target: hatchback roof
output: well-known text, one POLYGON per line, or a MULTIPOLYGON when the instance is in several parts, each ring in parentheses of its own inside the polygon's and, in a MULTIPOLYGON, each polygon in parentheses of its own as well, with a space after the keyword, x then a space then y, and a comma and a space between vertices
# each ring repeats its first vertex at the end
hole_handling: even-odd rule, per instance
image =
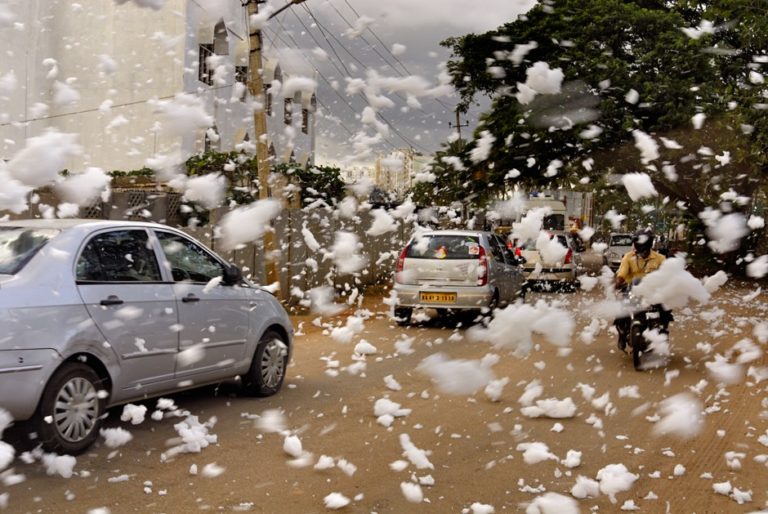
POLYGON ((465 236, 466 235, 475 235, 486 234, 490 233, 489 231, 479 230, 441 230, 429 230, 421 233, 420 235, 432 235, 436 234, 465 236))

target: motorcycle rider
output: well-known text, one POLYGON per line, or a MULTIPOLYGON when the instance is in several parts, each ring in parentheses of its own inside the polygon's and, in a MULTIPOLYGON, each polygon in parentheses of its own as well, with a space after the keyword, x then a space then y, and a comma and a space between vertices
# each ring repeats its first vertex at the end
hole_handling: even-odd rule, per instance
MULTIPOLYGON (((665 260, 665 256, 653 250, 655 235, 650 228, 639 230, 633 235, 633 249, 624 255, 615 276, 615 288, 620 291, 625 291, 629 285, 636 283, 647 274, 657 270, 665 260)), ((624 352, 628 342, 630 323, 630 317, 616 318, 614 323, 619 334, 617 345, 620 350, 624 352)), ((656 305, 652 307, 659 311, 663 317, 665 328, 672 319, 671 313, 656 305)))

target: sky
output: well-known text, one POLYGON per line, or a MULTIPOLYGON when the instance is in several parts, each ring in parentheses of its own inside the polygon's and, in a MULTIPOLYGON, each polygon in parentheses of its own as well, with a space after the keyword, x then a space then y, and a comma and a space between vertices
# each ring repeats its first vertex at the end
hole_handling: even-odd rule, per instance
MULTIPOLYGON (((345 165, 372 163, 377 155, 408 146, 428 156, 453 132, 448 123, 455 125, 455 106, 459 98, 454 94, 421 97, 409 103, 404 93, 394 94, 382 92, 395 104, 377 109, 379 130, 371 123, 364 125, 360 120, 367 102, 362 93, 351 93, 346 90, 349 78, 366 80, 373 71, 381 77, 419 76, 433 86, 439 86, 441 66, 450 56, 449 51, 438 44, 447 37, 486 32, 514 19, 534 5, 536 0, 483 0, 479 2, 452 0, 307 0, 304 4, 294 5, 271 20, 265 30, 266 55, 277 55, 286 68, 293 67, 297 73, 318 73, 318 98, 322 115, 318 117, 317 162, 345 165), (362 130, 370 138, 383 131, 381 141, 365 147, 367 151, 352 150, 351 139, 362 130)), ((480 112, 489 103, 485 101, 461 118, 463 137, 471 133, 480 112)), ((271 5, 278 7, 285 4, 282 0, 276 0, 271 5)))

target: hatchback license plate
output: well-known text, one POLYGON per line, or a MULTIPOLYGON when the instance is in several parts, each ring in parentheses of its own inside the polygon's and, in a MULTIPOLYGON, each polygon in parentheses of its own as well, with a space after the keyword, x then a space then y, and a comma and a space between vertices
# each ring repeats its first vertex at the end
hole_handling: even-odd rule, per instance
POLYGON ((427 303, 456 303, 456 293, 426 293, 422 292, 424 293, 420 293, 420 301, 427 303))

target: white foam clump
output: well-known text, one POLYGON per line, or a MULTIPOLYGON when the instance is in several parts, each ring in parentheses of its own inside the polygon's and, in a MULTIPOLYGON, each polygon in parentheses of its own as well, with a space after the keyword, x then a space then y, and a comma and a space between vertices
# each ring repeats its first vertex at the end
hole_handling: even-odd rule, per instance
POLYGON ((359 253, 361 245, 356 234, 348 232, 338 231, 335 237, 335 241, 332 250, 330 254, 339 272, 344 274, 357 272, 362 270, 367 264, 367 259, 359 253))
POLYGON ((420 485, 416 484, 412 482, 401 482, 400 486, 403 494, 407 501, 414 503, 421 503, 424 499, 423 492, 420 485))
POLYGON ((301 441, 298 436, 294 435, 287 435, 284 439, 283 446, 283 450, 289 455, 295 458, 300 458, 303 454, 303 449, 301 441))
POLYGON ((635 141, 635 146, 641 153, 641 162, 644 164, 648 164, 649 162, 659 158, 659 149, 658 144, 650 135, 640 130, 636 129, 632 131, 635 141))
MULTIPOLYGON (((334 327, 331 332, 331 337, 336 341, 340 343, 347 343, 351 342, 355 334, 360 333, 364 327, 364 319, 354 316, 348 317, 345 325, 340 327, 334 327)), ((323 290, 325 294, 335 294, 332 288, 326 286, 323 290)), ((340 308, 344 308, 343 306, 334 304, 331 307, 331 311, 336 310, 336 307, 340 308)))
POLYGON ((103 169, 95 167, 88 167, 83 172, 73 173, 66 177, 55 186, 58 195, 62 201, 71 203, 81 206, 87 206, 99 198, 107 199, 110 191, 111 177, 107 175, 103 169))
POLYGON ((577 501, 570 497, 553 492, 549 492, 537 497, 526 507, 525 514, 579 514, 580 510, 577 501))
POLYGON ((73 475, 73 469, 77 462, 75 457, 68 455, 59 455, 52 453, 44 453, 41 460, 46 468, 46 475, 55 475, 57 474, 64 478, 71 478, 73 475))
POLYGON ((580 466, 581 462, 582 452, 574 450, 568 450, 565 458, 560 461, 562 465, 568 468, 575 468, 580 466))
POLYGON ((428 452, 417 447, 413 444, 408 434, 401 434, 399 438, 404 456, 418 469, 434 469, 434 465, 428 460, 428 452))
POLYGON ((398 391, 402 390, 401 384, 395 379, 393 375, 387 375, 383 379, 387 388, 394 391, 398 391))
POLYGON ((261 238, 269 228, 270 221, 278 215, 282 208, 280 201, 273 199, 265 199, 254 202, 247 206, 238 208, 227 213, 222 219, 219 225, 221 232, 221 244, 223 250, 232 250, 239 246, 261 238))
POLYGON ((536 249, 538 250, 541 257, 542 263, 550 265, 562 262, 567 254, 568 249, 560 243, 557 237, 553 237, 547 231, 540 231, 535 244, 536 249))
POLYGON ((198 453, 211 444, 215 444, 219 438, 214 434, 210 434, 209 431, 216 423, 216 418, 212 417, 206 423, 200 423, 197 416, 188 415, 185 420, 174 425, 174 428, 181 439, 181 443, 172 447, 161 455, 161 461, 165 461, 182 453, 198 453))
POLYGON ((622 176, 622 182, 626 189, 628 194, 633 201, 637 201, 641 199, 653 197, 659 195, 652 183, 649 175, 645 173, 628 173, 622 176))
POLYGON ((664 400, 660 407, 660 412, 661 418, 655 425, 652 430, 653 435, 672 435, 687 439, 694 437, 700 433, 704 425, 701 402, 689 393, 680 393, 664 400))
POLYGON ((571 493, 575 498, 582 499, 589 497, 594 498, 600 496, 600 485, 597 481, 581 475, 580 474, 571 490, 571 493))
POLYGON ((354 353, 361 355, 372 355, 378 352, 377 348, 370 343, 362 339, 354 348, 354 353))
POLYGON ((521 408, 521 412, 524 416, 532 418, 544 417, 548 418, 559 419, 571 418, 575 416, 576 411, 576 407, 573 401, 570 397, 566 397, 565 399, 561 400, 554 398, 541 400, 537 400, 535 405, 528 406, 521 408))
POLYGON ((350 504, 350 499, 342 494, 337 492, 333 492, 324 497, 324 504, 326 508, 334 510, 340 509, 350 504))
POLYGON ((710 374, 717 382, 727 384, 737 384, 742 380, 743 374, 743 366, 738 363, 730 363, 721 355, 715 355, 715 360, 713 361, 706 362, 705 365, 710 374))
POLYGON ((100 429, 99 433, 105 440, 105 445, 110 448, 116 448, 124 445, 131 441, 133 437, 131 433, 123 428, 118 427, 116 428, 112 428, 100 429))
POLYGON ((707 235, 710 240, 708 243, 709 248, 717 253, 727 253, 738 249, 740 243, 742 238, 748 235, 750 231, 745 218, 741 213, 732 213, 724 215, 713 214, 719 211, 712 211, 711 215, 705 214, 709 211, 704 211, 700 215, 707 225, 707 235))
POLYGON ((588 292, 593 290, 595 286, 596 286, 598 282, 598 277, 582 276, 579 279, 581 289, 588 292))
MULTIPOLYGON (((309 289, 310 307, 311 312, 324 316, 333 316, 346 309, 345 305, 335 303, 335 292, 333 288, 329 286, 321 286, 309 289)), ((350 342, 354 331, 348 324, 346 329, 334 330, 331 335, 335 340, 341 342, 350 342)))
POLYGON ((493 358, 485 358, 481 360, 450 359, 443 353, 435 353, 422 360, 417 369, 430 377, 437 388, 441 391, 448 394, 465 395, 474 394, 496 378, 490 368, 495 362, 493 358))
POLYGON ((145 416, 147 411, 147 407, 143 405, 126 404, 123 409, 120 419, 123 421, 130 421, 134 425, 141 424, 145 420, 145 416))
POLYGON ((481 133, 481 137, 475 140, 475 147, 470 152, 470 160, 474 163, 478 163, 487 159, 489 155, 496 138, 488 130, 483 130, 481 133))
POLYGON ((503 391, 504 387, 509 383, 509 377, 505 377, 495 380, 491 380, 487 385, 484 390, 485 395, 490 401, 495 402, 500 401, 503 391))
MULTIPOLYGON (((0 473, 14 460, 15 450, 12 445, 0 440, 0 473)), ((1 407, 0 408, 0 438, 1 438, 5 429, 10 426, 13 421, 13 418, 9 412, 1 407)))
POLYGON ((267 409, 256 419, 255 424, 256 428, 265 433, 279 433, 284 431, 286 423, 285 416, 281 410, 277 409, 267 409))
POLYGON ((715 292, 727 282, 728 278, 727 274, 722 270, 720 270, 711 276, 705 278, 702 282, 706 291, 711 294, 715 292))
POLYGON ((214 478, 222 474, 225 470, 225 468, 220 466, 215 463, 209 463, 205 465, 201 471, 202 476, 210 478, 214 478))
POLYGON ((533 347, 532 334, 537 333, 542 335, 551 343, 557 346, 567 346, 570 342, 571 336, 575 327, 575 322, 569 312, 548 304, 540 299, 534 306, 521 303, 510 305, 501 310, 497 310, 494 317, 486 327, 478 326, 471 327, 468 331, 471 338, 478 340, 490 342, 494 347, 508 349, 521 357, 529 354, 533 347))
POLYGON ((543 225, 543 218, 547 215, 551 213, 551 208, 547 207, 538 207, 529 210, 523 217, 520 222, 514 222, 511 237, 523 241, 534 240, 538 237, 543 225))
POLYGON ((317 241, 314 235, 308 228, 306 222, 304 222, 302 228, 301 232, 306 245, 308 249, 312 252, 316 252, 320 250, 321 246, 317 241))
POLYGON ((611 502, 616 503, 615 495, 620 492, 627 491, 631 489, 634 483, 640 476, 629 472, 624 464, 610 464, 598 471, 596 477, 600 485, 600 491, 604 494, 608 495, 611 502))
POLYGON ((365 233, 371 236, 379 236, 397 230, 398 225, 394 218, 384 209, 382 208, 370 211, 374 219, 369 229, 365 233))
POLYGON ((676 257, 667 259, 663 262, 659 269, 646 275, 640 284, 634 286, 633 292, 641 297, 650 304, 663 304, 666 309, 682 308, 688 305, 689 300, 693 299, 700 303, 704 303, 709 300, 710 294, 702 283, 685 270, 685 259, 676 257))
POLYGON ((184 186, 184 191, 183 195, 185 200, 198 203, 207 209, 211 210, 221 206, 224 201, 227 190, 227 181, 225 177, 219 173, 210 173, 205 175, 189 178, 184 186))
POLYGON ((61 133, 54 129, 49 129, 41 135, 28 138, 24 148, 15 154, 7 163, 6 168, 12 178, 25 186, 35 188, 44 186, 57 181, 61 170, 67 168, 66 164, 70 158, 81 153, 82 149, 76 142, 77 135, 70 133, 61 133))
POLYGON ((516 448, 519 451, 523 452, 523 459, 525 463, 530 465, 539 463, 548 460, 558 460, 557 456, 550 451, 547 444, 540 442, 528 442, 526 443, 519 443, 516 448))
POLYGON ((747 265, 747 275, 753 278, 763 278, 768 272, 768 254, 759 257, 755 259, 747 265))
POLYGON ((386 398, 381 398, 376 401, 374 405, 374 414, 377 418, 377 422, 381 425, 386 427, 390 427, 396 417, 403 417, 409 415, 412 410, 410 409, 402 408, 400 404, 392 401, 386 398))
POLYGON ((526 83, 517 83, 518 91, 516 94, 517 101, 525 105, 530 103, 537 94, 556 94, 560 92, 564 75, 561 68, 550 69, 549 63, 538 61, 526 70, 526 83))
POLYGON ((214 118, 206 112, 205 103, 202 98, 186 93, 179 93, 171 100, 150 100, 149 103, 160 116, 163 130, 167 135, 182 136, 195 129, 206 129, 214 125, 214 118))

